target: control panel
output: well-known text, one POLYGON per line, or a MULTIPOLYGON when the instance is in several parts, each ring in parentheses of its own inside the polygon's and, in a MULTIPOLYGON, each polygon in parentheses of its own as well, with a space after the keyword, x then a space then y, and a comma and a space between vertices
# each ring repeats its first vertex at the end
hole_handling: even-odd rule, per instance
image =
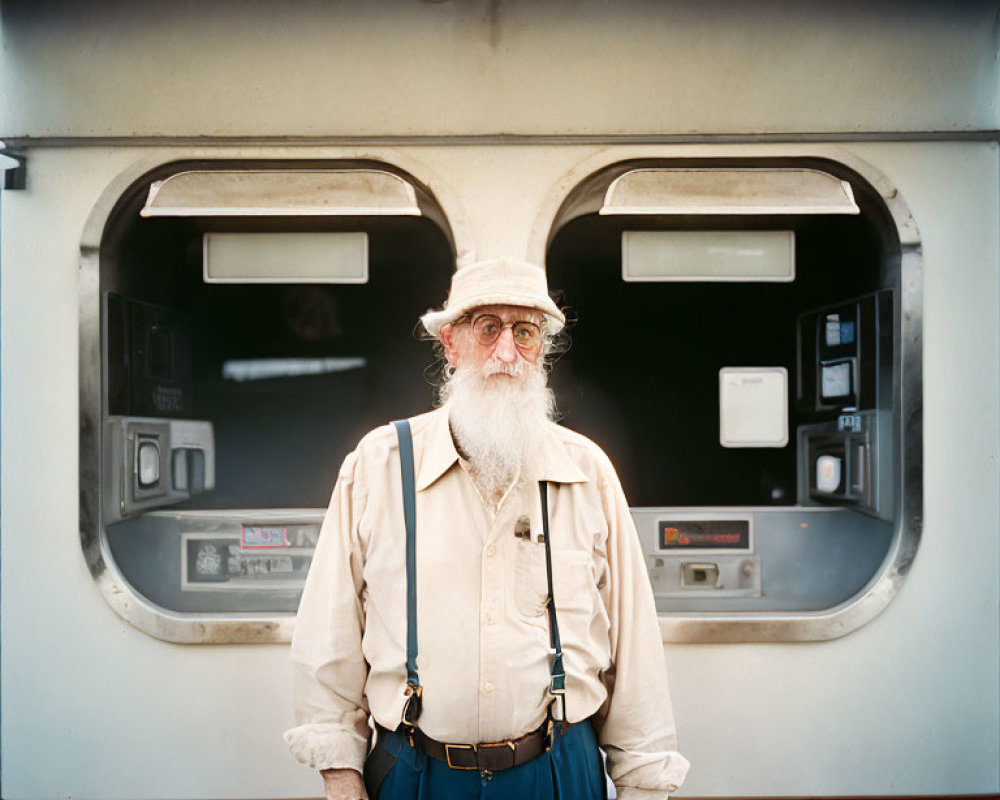
POLYGON ((299 589, 303 587, 318 535, 317 529, 310 525, 262 526, 242 525, 239 533, 205 532, 189 532, 180 534, 180 584, 183 591, 234 591, 278 589, 299 589))
POLYGON ((656 544, 652 553, 647 549, 647 567, 655 594, 664 597, 716 596, 723 597, 759 596, 761 591, 760 560, 753 553, 752 519, 749 515, 739 514, 687 512, 679 515, 661 514, 655 518, 656 544))

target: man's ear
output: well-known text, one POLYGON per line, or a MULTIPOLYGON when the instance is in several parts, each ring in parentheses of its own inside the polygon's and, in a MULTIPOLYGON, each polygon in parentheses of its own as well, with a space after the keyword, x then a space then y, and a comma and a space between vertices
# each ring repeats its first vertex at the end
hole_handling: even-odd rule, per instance
POLYGON ((454 367, 457 366, 457 349, 454 337, 454 327, 450 324, 446 324, 440 329, 439 336, 444 349, 445 356, 449 364, 454 367))

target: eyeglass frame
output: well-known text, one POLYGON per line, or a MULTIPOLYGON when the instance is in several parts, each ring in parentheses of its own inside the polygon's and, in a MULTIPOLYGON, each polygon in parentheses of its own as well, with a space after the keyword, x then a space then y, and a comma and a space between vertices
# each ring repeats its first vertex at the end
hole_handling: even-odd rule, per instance
POLYGON ((498 314, 487 312, 483 312, 475 316, 471 311, 463 314, 453 322, 452 326, 468 323, 472 327, 474 336, 479 344, 485 348, 497 344, 505 328, 511 328, 512 341, 516 349, 524 356, 535 360, 542 354, 545 338, 545 329, 544 314, 542 322, 538 323, 528 320, 515 320, 511 322, 504 322, 498 314), (518 343, 514 334, 514 327, 521 324, 533 326, 538 332, 538 343, 536 348, 526 349, 518 343), (490 317, 497 320, 500 324, 500 329, 495 338, 488 342, 481 341, 475 330, 476 322, 485 317, 490 317))

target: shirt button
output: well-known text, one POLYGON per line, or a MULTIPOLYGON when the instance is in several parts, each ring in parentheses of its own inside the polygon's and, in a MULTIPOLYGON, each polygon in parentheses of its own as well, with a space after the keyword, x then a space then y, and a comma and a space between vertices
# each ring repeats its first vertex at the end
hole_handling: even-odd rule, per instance
POLYGON ((495 690, 495 686, 490 682, 483 683, 483 691, 486 693, 491 693, 495 690))
POLYGON ((486 553, 488 557, 491 557, 495 555, 496 551, 496 550, 495 546, 491 546, 487 549, 486 553))

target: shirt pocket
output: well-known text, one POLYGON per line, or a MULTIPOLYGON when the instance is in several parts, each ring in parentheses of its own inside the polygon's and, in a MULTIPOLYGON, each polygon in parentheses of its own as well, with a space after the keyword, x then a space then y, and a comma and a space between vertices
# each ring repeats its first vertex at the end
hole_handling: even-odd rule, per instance
MULTIPOLYGON (((557 613, 561 621, 564 614, 583 615, 589 616, 593 612, 595 595, 597 591, 592 553, 582 551, 557 549, 552 551, 553 590, 557 613)), ((547 625, 547 607, 548 585, 546 573, 545 544, 528 539, 518 540, 515 561, 514 602, 518 614, 542 625, 547 625)))

